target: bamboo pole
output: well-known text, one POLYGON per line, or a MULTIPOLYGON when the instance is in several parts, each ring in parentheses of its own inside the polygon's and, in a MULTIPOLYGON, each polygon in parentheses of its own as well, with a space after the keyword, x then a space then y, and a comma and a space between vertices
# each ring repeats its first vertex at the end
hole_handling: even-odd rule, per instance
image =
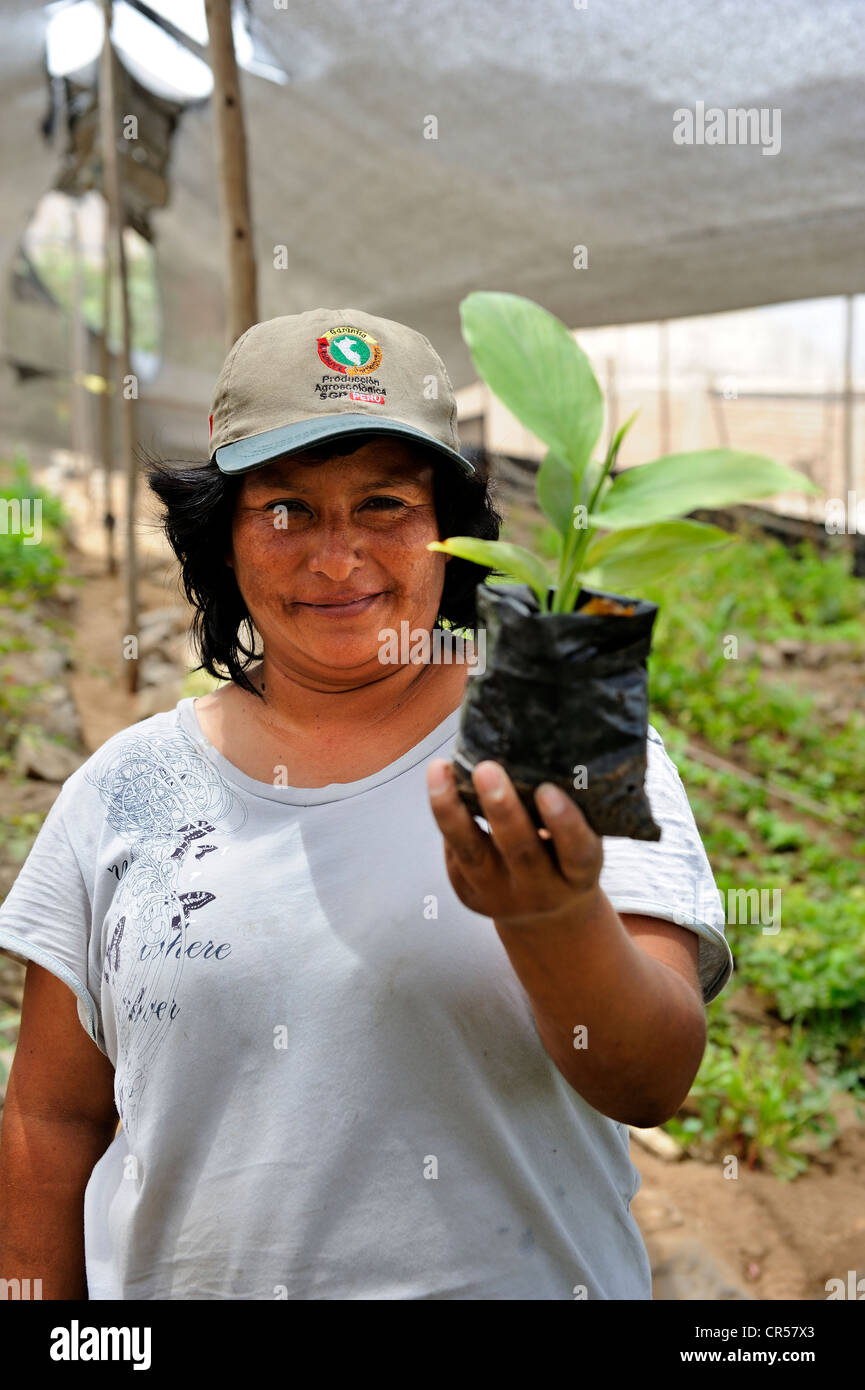
POLYGON ((108 342, 111 306, 111 248, 108 205, 104 202, 102 301, 100 342, 100 373, 103 385, 100 395, 100 446, 103 475, 104 518, 107 570, 108 575, 114 576, 117 572, 114 538, 115 526, 112 492, 112 397, 110 389, 112 378, 111 363, 108 342))
POLYGON ((83 309, 84 288, 83 283, 83 259, 78 199, 69 198, 70 227, 70 245, 72 258, 71 351, 72 363, 71 384, 73 450, 76 470, 82 480, 88 507, 92 500, 92 480, 90 472, 89 425, 89 403, 84 382, 88 371, 88 341, 83 309))
POLYGON ((606 359, 606 393, 608 439, 611 445, 618 427, 618 417, 619 411, 618 402, 616 366, 616 359, 614 355, 608 355, 606 359))
POLYGON ((730 442, 723 402, 723 399, 717 390, 713 379, 708 372, 706 378, 705 390, 708 397, 714 420, 720 447, 727 450, 730 446, 730 442))
POLYGON ((844 370, 843 403, 843 452, 844 484, 847 493, 846 502, 848 510, 852 507, 854 518, 847 517, 847 530, 849 537, 849 547, 855 563, 856 541, 855 529, 858 510, 856 492, 856 473, 854 461, 854 401, 853 378, 854 334, 854 296, 846 295, 845 315, 844 370))
POLYGON ((248 181, 246 140, 240 89, 232 29, 232 0, 205 0, 210 62, 214 81, 213 98, 214 131, 222 199, 227 285, 227 342, 229 346, 258 319, 256 266, 253 253, 251 212, 248 181))
POLYGON ((671 442, 669 352, 669 326, 667 321, 660 321, 658 325, 659 339, 659 391, 658 396, 660 457, 670 454, 671 442))
POLYGON ((138 688, 138 583, 135 525, 136 515, 137 469, 134 447, 135 435, 131 369, 131 328, 124 237, 125 211, 120 165, 117 148, 117 119, 114 51, 111 38, 112 22, 112 0, 103 0, 105 31, 101 57, 99 94, 104 190, 117 266, 122 328, 119 364, 121 381, 120 416, 122 456, 125 461, 127 484, 126 513, 126 629, 123 654, 127 664, 127 689, 133 694, 138 688))

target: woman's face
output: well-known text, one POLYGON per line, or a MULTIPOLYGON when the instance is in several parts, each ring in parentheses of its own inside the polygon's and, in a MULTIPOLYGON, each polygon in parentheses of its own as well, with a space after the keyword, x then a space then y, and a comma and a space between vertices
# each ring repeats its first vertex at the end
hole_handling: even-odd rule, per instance
POLYGON ((422 453, 399 439, 379 436, 352 454, 312 462, 302 453, 245 474, 237 500, 232 527, 232 547, 227 558, 269 659, 285 670, 339 686, 381 676, 388 669, 377 659, 386 639, 378 636, 384 628, 400 633, 400 622, 409 621, 409 632, 431 629, 439 610, 447 556, 425 549, 428 541, 439 539, 433 496, 433 466, 422 453))

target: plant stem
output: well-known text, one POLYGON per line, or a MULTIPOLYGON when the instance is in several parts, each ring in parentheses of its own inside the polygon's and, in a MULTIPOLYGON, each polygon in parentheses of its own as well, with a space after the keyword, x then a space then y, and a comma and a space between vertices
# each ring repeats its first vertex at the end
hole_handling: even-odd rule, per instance
POLYGON ((561 606, 566 596, 569 578, 574 562, 574 556, 575 550, 579 556, 579 542, 575 534, 577 529, 573 524, 573 516, 577 503, 574 499, 578 498, 582 479, 574 475, 572 496, 571 523, 567 535, 563 542, 552 605, 548 611, 555 612, 563 611, 561 606))
MULTIPOLYGON (((577 529, 572 526, 562 552, 551 611, 556 613, 571 611, 580 587, 581 565, 590 541, 599 528, 587 526, 578 541, 573 541, 573 532, 577 529)), ((606 478, 617 457, 620 446, 628 425, 626 424, 611 441, 602 467, 587 507, 587 515, 591 515, 606 478)), ((581 479, 575 479, 574 492, 578 492, 581 479)))
POLYGON ((585 529, 579 540, 575 551, 556 591, 553 612, 570 612, 576 599, 580 584, 582 564, 586 549, 597 528, 591 527, 585 529))

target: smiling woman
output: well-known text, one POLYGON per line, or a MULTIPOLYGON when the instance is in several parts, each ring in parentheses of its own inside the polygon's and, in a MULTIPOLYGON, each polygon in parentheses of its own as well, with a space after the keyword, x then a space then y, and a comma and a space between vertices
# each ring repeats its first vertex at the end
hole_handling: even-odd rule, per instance
POLYGON ((483 815, 475 821, 457 796, 450 767, 469 668, 464 661, 379 660, 384 633, 476 626, 475 588, 486 569, 427 547, 451 533, 495 539, 500 522, 488 489, 458 454, 453 397, 442 360, 415 330, 353 309, 318 310, 256 325, 234 345, 216 388, 210 461, 195 467, 152 462, 150 476, 191 604, 201 665, 225 684, 116 734, 67 780, 0 912, 0 943, 31 961, 0 1151, 0 1278, 43 1271, 47 1297, 105 1299, 651 1299, 650 1264, 629 1204, 641 1181, 629 1158, 626 1124, 654 1125, 676 1111, 698 1069, 705 1039, 703 1008, 731 974, 722 913, 704 908, 718 893, 678 774, 651 725, 645 788, 663 840, 598 839, 576 806, 536 792, 544 827, 536 832, 502 768, 487 760, 473 770, 483 815), (347 379, 342 396, 316 392, 322 359, 347 379), (374 364, 377 391, 363 393, 350 383, 374 364))
POLYGON ((489 569, 428 551, 425 546, 457 521, 474 535, 495 538, 500 521, 486 483, 464 474, 424 448, 399 438, 363 436, 279 459, 238 477, 227 477, 214 465, 178 469, 153 461, 149 481, 166 506, 166 529, 180 560, 185 591, 195 607, 203 667, 215 676, 230 671, 232 683, 196 701, 196 715, 208 739, 246 774, 272 782, 276 766, 297 785, 316 786, 363 777, 413 747, 421 736, 459 706, 467 673, 466 665, 381 662, 384 635, 408 621, 412 631, 475 627, 475 587, 489 569), (343 695, 339 701, 321 699, 327 693, 343 695), (245 625, 248 635, 242 643, 237 630, 245 625))

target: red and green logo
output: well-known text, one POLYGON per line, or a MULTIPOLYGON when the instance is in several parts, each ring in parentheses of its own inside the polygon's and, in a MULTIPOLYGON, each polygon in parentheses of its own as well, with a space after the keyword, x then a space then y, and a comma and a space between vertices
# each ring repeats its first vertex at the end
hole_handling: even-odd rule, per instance
POLYGON ((379 344, 368 333, 350 326, 339 326, 329 330, 317 340, 318 355, 324 364, 332 370, 350 376, 368 375, 376 371, 381 361, 382 353, 379 344))

